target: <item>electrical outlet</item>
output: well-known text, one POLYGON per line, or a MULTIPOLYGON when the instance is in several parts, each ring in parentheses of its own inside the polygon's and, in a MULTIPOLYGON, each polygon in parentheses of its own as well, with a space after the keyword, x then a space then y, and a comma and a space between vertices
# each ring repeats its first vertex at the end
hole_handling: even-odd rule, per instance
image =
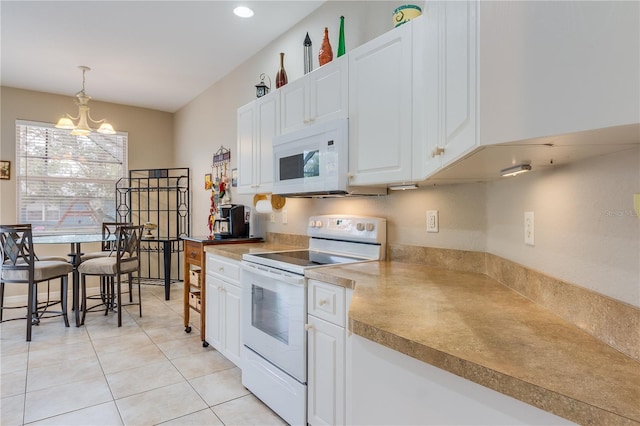
POLYGON ((282 224, 287 224, 288 222, 287 210, 282 210, 282 224))
POLYGON ((524 212, 524 243, 530 246, 534 246, 534 212, 524 212))
POLYGON ((436 210, 429 210, 426 212, 427 228, 427 232, 431 233, 435 233, 439 232, 438 217, 438 211, 436 210))
POLYGON ((270 213, 270 221, 271 223, 275 223, 276 222, 276 218, 275 213, 271 212, 273 213, 270 213))

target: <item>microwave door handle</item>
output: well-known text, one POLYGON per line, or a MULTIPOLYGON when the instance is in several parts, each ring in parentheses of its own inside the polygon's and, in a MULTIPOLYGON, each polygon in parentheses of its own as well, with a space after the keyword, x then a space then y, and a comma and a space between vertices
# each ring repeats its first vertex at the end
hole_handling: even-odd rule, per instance
POLYGON ((304 285, 305 280, 303 276, 287 274, 285 271, 281 272, 276 269, 271 269, 248 263, 242 261, 242 267, 247 269, 251 272, 255 274, 263 276, 268 278, 286 282, 287 283, 295 285, 304 285))

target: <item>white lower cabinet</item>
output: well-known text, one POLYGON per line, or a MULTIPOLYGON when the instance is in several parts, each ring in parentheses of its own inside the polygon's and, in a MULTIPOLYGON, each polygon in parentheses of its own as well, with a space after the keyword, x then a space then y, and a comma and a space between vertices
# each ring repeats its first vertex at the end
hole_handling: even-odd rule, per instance
POLYGON ((308 320, 309 328, 308 345, 308 423, 314 425, 333 425, 344 424, 345 404, 345 373, 344 369, 345 365, 344 357, 345 349, 345 329, 309 315, 308 320))
POLYGON ((345 329, 345 325, 349 302, 352 290, 314 280, 309 280, 308 295, 308 385, 307 422, 311 425, 346 425, 345 411, 346 399, 346 373, 345 369, 346 361, 346 342, 348 330, 345 329))
POLYGON ((206 295, 206 307, 205 340, 223 355, 237 366, 241 367, 241 289, 239 279, 239 262, 210 254, 207 254, 206 295))
POLYGON ((574 423, 533 406, 418 360, 357 335, 352 335, 349 339, 350 361, 347 365, 348 372, 349 398, 347 423, 357 425, 549 425, 573 425, 574 423))

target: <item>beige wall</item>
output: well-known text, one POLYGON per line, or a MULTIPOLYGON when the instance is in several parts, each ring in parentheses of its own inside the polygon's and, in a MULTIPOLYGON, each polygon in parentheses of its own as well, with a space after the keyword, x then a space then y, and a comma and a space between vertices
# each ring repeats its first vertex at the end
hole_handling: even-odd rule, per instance
MULTIPOLYGON (((640 307, 640 221, 633 209, 633 193, 640 193, 640 153, 637 149, 578 162, 565 167, 488 183, 436 186, 424 186, 416 191, 393 192, 386 197, 341 199, 288 199, 286 205, 288 224, 281 224, 281 213, 276 214, 276 223, 269 223, 266 216, 259 216, 263 231, 305 234, 306 218, 312 214, 345 213, 382 216, 388 219, 388 242, 412 245, 487 251, 640 307), (530 248, 523 243, 523 215, 525 211, 535 211, 536 245, 530 248), (426 234, 425 211, 429 209, 440 210, 440 233, 426 234)), ((130 168, 165 167, 190 167, 192 175, 192 234, 205 234, 210 192, 203 190, 203 174, 211 172, 211 156, 222 145, 232 150, 232 168, 236 163, 236 109, 256 98, 254 87, 263 71, 273 79, 278 66, 278 52, 286 52, 285 65, 291 82, 302 75, 302 41, 307 30, 312 39, 315 58, 324 26, 328 26, 335 49, 340 15, 345 15, 347 51, 392 28, 391 11, 403 2, 328 2, 282 37, 264 48, 218 83, 212 86, 175 114, 175 123, 171 123, 171 114, 92 101, 92 114, 97 117, 108 117, 117 129, 130 131, 130 168), (175 143, 171 138, 175 124, 175 143)), ((54 122, 62 113, 75 111, 72 98, 2 87, 2 125, 0 158, 14 160, 14 119, 54 122)), ((15 181, 0 181, 0 222, 9 223, 15 218, 15 181)), ((232 202, 250 205, 252 197, 238 195, 232 190, 232 202)))
MULTIPOLYGON (((255 86, 259 81, 260 73, 267 73, 275 89, 275 75, 279 66, 279 52, 285 52, 285 67, 290 82, 303 75, 303 41, 308 31, 313 47, 314 68, 318 67, 317 56, 325 26, 329 29, 330 40, 335 54, 337 50, 340 15, 345 16, 345 37, 347 51, 393 28, 392 12, 395 8, 405 3, 401 1, 389 2, 366 2, 362 1, 346 2, 331 1, 324 4, 309 17, 293 27, 284 35, 264 48, 218 83, 212 86, 176 113, 175 121, 176 131, 176 162, 190 166, 192 177, 192 233, 203 235, 207 233, 207 218, 209 210, 209 193, 203 189, 204 174, 211 173, 211 160, 213 153, 223 146, 232 150, 232 167, 236 167, 236 112, 237 108, 255 99, 255 86)), ((252 197, 238 197, 233 190, 233 202, 250 205, 252 197)), ((303 228, 300 233, 306 232, 303 228)))
MULTIPOLYGON (((304 234, 307 217, 313 214, 330 213, 346 213, 381 216, 388 219, 388 242, 424 246, 487 251, 640 307, 640 221, 633 210, 633 193, 640 193, 640 158, 638 149, 591 159, 546 172, 536 172, 513 179, 482 183, 423 187, 416 191, 395 192, 380 198, 326 199, 287 199, 288 225, 281 224, 282 213, 276 213, 276 223, 269 223, 266 216, 260 214, 261 226, 265 231, 304 234), (524 211, 535 211, 536 246, 524 246, 524 211), (440 233, 427 235, 425 211, 429 209, 440 210, 440 233)), ((328 24, 332 43, 336 46, 339 15, 345 15, 347 51, 392 28, 391 13, 402 2, 327 2, 313 14, 206 91, 176 114, 176 161, 192 168, 194 179, 192 226, 194 233, 205 234, 210 195, 201 188, 203 175, 210 172, 210 157, 221 144, 232 149, 232 168, 236 165, 235 144, 236 109, 255 98, 254 87, 261 72, 269 73, 273 82, 278 63, 278 52, 285 52, 285 66, 291 81, 302 76, 302 39, 309 30, 316 56, 323 27, 328 24)), ((239 196, 232 191, 232 202, 250 205, 251 197, 239 196)))
MULTIPOLYGON (((154 110, 101 102, 92 99, 90 103, 91 114, 95 119, 107 118, 117 131, 128 131, 129 143, 129 169, 174 167, 173 146, 173 114, 154 110)), ((53 123, 66 113, 77 115, 78 110, 73 100, 73 96, 64 96, 7 87, 0 87, 0 102, 1 129, 0 138, 0 159, 12 161, 12 170, 15 165, 15 120, 24 120, 53 123)), ((12 172, 12 179, 8 181, 0 181, 0 223, 13 223, 16 219, 16 182, 12 172)))
MULTIPOLYGON (((0 223, 16 223, 16 180, 14 175, 15 159, 15 120, 22 120, 55 123, 59 117, 67 113, 76 115, 78 110, 74 103, 72 95, 64 96, 7 87, 0 87, 0 94, 0 159, 12 161, 12 177, 9 181, 0 179, 0 223)), ((159 111, 96 101, 90 101, 91 115, 97 119, 107 118, 117 131, 128 131, 129 143, 129 153, 128 160, 130 169, 171 167, 175 166, 173 154, 173 114, 159 111)), ((39 245, 37 251, 39 255, 56 255, 65 256, 69 251, 68 245, 39 245)), ((10 296, 25 293, 19 286, 8 286, 6 295, 10 296)), ((84 244, 83 251, 99 250, 99 244, 84 244)), ((57 290, 57 282, 53 286, 57 290)))

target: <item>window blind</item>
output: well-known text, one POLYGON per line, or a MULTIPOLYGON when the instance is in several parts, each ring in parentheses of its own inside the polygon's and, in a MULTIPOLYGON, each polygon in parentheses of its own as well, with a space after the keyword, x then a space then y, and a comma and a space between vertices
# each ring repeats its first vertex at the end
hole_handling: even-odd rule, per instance
POLYGON ((100 233, 102 221, 116 221, 115 190, 116 182, 127 175, 128 169, 127 160, 128 136, 126 132, 119 132, 114 135, 106 135, 93 132, 87 136, 72 136, 69 130, 56 129, 53 124, 17 120, 16 125, 16 145, 17 213, 20 223, 31 223, 36 234, 73 233, 100 233))

